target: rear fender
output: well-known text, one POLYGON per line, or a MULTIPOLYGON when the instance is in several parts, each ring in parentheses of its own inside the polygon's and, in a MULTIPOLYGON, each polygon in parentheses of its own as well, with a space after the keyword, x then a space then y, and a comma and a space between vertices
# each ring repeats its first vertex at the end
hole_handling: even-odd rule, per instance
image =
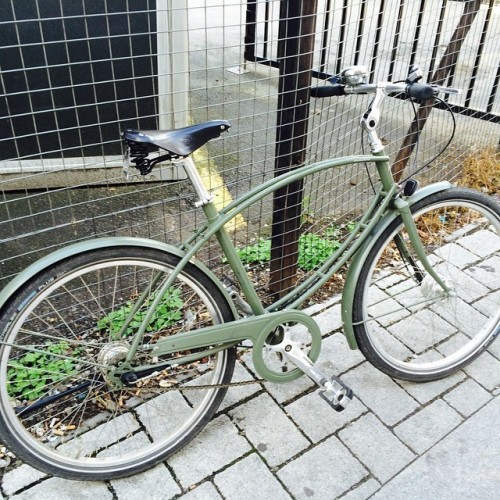
MULTIPOLYGON (((80 253, 98 249, 126 246, 130 246, 156 249, 168 253, 173 254, 181 258, 185 257, 185 252, 174 246, 166 244, 162 242, 142 238, 122 237, 110 237, 108 238, 98 238, 73 244, 57 250, 43 257, 32 264, 20 273, 10 282, 3 289, 0 293, 0 314, 11 298, 26 282, 48 267, 80 253)), ((226 298, 235 318, 239 317, 233 302, 230 298, 227 291, 211 271, 202 263, 193 259, 189 262, 196 267, 208 277, 226 298)))

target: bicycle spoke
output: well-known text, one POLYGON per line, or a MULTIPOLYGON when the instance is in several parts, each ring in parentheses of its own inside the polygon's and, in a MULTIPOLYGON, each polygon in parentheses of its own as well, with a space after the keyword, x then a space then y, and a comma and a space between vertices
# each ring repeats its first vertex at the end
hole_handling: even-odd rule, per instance
POLYGON ((64 261, 37 277, 31 286, 36 293, 26 292, 17 298, 24 307, 15 307, 11 322, 3 324, 3 342, 0 346, 0 354, 6 382, 0 389, 0 429, 5 442, 24 459, 31 461, 24 453, 26 438, 36 452, 37 464, 48 472, 77 477, 121 476, 133 463, 133 468, 142 470, 171 454, 196 434, 220 403, 232 374, 235 359, 234 348, 213 353, 199 348, 200 359, 192 361, 197 350, 156 358, 152 349, 142 349, 145 344, 152 345, 160 339, 206 325, 210 326, 234 318, 222 294, 202 272, 190 265, 172 283, 145 325, 148 309, 163 288, 178 262, 178 257, 157 250, 129 247, 101 249, 64 261), (146 329, 130 364, 122 366, 129 354, 131 345, 141 324, 146 329), (190 399, 184 394, 190 385, 199 395, 190 399), (125 376, 137 372, 138 380, 125 376), (8 430, 2 427, 2 422, 8 422, 8 430))

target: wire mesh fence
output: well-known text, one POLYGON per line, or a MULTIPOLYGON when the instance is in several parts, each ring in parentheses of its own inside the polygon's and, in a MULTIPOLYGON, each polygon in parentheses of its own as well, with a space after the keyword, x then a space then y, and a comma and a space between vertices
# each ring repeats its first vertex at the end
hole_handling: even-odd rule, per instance
MULTIPOLYGON (((0 222, 1 280, 3 285, 28 264, 57 247, 96 236, 125 235, 148 237, 176 244, 191 234, 201 221, 201 213, 192 207, 193 195, 180 167, 163 166, 144 179, 137 176, 125 183, 122 172, 120 131, 128 127, 149 129, 178 127, 211 119, 227 119, 233 124, 229 132, 195 154, 195 161, 221 206, 275 175, 279 69, 277 65, 279 37, 293 38, 298 34, 279 31, 286 2, 275 0, 108 0, 0 1, 0 117, 0 184, 2 195, 0 222)), ((462 160, 473 150, 498 146, 500 106, 498 94, 500 2, 400 0, 396 2, 356 0, 318 0, 313 61, 314 85, 348 65, 366 64, 373 80, 404 79, 410 64, 420 64, 427 78, 434 75, 463 21, 467 24, 445 76, 445 84, 465 89, 463 93, 448 100, 457 112, 455 142, 421 174, 426 181, 457 178, 462 160)), ((302 233, 318 236, 317 245, 325 247, 342 238, 365 207, 372 188, 365 166, 358 165, 307 179, 300 208, 302 233)), ((369 97, 353 96, 311 101, 308 124, 307 162, 358 153, 365 149, 358 126, 359 116, 368 108, 369 97)), ((234 220, 233 238, 247 254, 256 253, 257 259, 248 258, 249 272, 255 272, 264 289, 267 285, 267 250, 271 229, 273 200, 267 198, 234 220)), ((421 138, 406 166, 407 174, 419 169, 443 148, 454 128, 448 112, 435 108, 421 133, 421 138)), ((390 98, 385 104, 381 136, 395 159, 416 112, 409 102, 390 98)), ((211 266, 226 272, 215 244, 199 255, 211 266)), ((304 237, 302 247, 312 242, 304 237)))

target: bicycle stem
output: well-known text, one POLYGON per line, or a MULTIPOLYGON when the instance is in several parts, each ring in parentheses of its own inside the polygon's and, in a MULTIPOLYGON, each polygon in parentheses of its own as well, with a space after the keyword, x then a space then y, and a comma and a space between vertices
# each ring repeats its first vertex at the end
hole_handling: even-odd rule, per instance
POLYGON ((371 153, 375 155, 383 153, 384 147, 376 131, 380 119, 381 105, 386 96, 385 87, 377 87, 374 99, 371 103, 369 108, 362 116, 360 120, 360 126, 367 134, 371 153))

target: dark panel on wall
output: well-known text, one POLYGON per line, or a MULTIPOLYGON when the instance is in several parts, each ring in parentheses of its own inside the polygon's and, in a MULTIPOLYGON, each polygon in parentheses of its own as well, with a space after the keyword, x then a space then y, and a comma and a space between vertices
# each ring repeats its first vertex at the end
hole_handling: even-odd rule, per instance
POLYGON ((127 125, 156 128, 157 73, 156 58, 156 0, 15 0, 0 0, 0 74, 0 159, 41 158, 68 156, 120 154, 119 131, 127 125))

